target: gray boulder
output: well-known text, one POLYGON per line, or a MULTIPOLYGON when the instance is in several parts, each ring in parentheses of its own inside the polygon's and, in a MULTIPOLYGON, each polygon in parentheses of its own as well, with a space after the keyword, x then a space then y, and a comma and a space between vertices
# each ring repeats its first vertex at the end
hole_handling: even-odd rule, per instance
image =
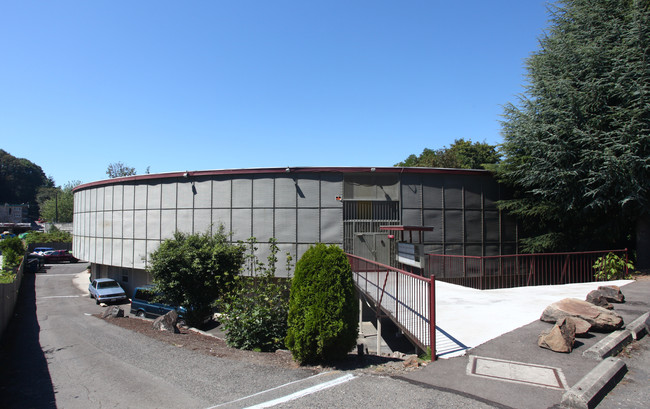
POLYGON ((607 286, 599 286, 597 291, 599 291, 609 302, 618 303, 625 303, 625 298, 620 289, 620 287, 613 285, 609 285, 607 286))
POLYGON ((567 353, 571 352, 575 341, 576 329, 574 320, 570 317, 565 317, 558 321, 551 330, 542 332, 538 339, 538 345, 543 348, 549 349, 555 352, 567 353))
POLYGON ((613 309, 613 307, 608 300, 601 291, 597 290, 592 290, 594 291, 589 292, 586 298, 586 301, 594 305, 605 308, 609 310, 613 309))
POLYGON ((102 315, 102 318, 106 318, 111 317, 113 318, 124 317, 124 310, 120 307, 116 305, 115 305, 106 309, 102 315))
POLYGON ((166 314, 159 317, 153 322, 153 328, 157 330, 178 333, 180 332, 177 326, 178 316, 177 312, 175 310, 171 310, 166 314))
POLYGON ((570 298, 566 298, 550 305, 545 309, 540 318, 542 321, 554 323, 565 317, 576 317, 588 322, 591 326, 591 331, 602 332, 611 332, 621 328, 624 322, 621 316, 614 312, 601 307, 596 306, 586 301, 570 298))

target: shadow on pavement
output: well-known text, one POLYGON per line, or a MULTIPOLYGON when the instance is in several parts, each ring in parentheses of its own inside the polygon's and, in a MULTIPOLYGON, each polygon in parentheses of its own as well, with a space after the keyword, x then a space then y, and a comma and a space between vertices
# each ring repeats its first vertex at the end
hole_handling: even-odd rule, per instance
POLYGON ((0 394, 3 408, 56 408, 55 396, 46 358, 39 342, 39 336, 40 328, 36 313, 35 274, 25 274, 22 279, 19 296, 14 315, 7 328, 0 345, 0 394))

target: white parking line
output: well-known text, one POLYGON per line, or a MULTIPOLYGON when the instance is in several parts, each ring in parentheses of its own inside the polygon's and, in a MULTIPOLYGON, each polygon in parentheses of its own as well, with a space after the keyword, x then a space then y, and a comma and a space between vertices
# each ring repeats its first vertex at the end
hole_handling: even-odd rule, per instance
POLYGON ((62 296, 52 296, 38 297, 39 300, 42 299, 62 298, 77 298, 82 296, 80 295, 64 295, 62 296))
POLYGON ((327 382, 319 384, 314 386, 294 393, 286 396, 252 406, 251 406, 246 409, 259 409, 271 407, 276 405, 298 399, 316 392, 347 382, 355 378, 355 376, 351 374, 348 374, 343 376, 327 382))

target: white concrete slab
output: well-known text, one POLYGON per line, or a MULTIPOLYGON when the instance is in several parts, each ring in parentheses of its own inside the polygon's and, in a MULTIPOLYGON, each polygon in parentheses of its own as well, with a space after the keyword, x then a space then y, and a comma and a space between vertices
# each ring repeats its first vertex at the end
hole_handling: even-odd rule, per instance
MULTIPOLYGON (((436 323, 439 328, 464 345, 470 348, 475 347, 499 336, 539 319, 544 309, 550 304, 565 298, 576 298, 584 300, 587 294, 602 285, 615 285, 622 286, 632 281, 620 279, 619 281, 543 286, 490 290, 477 290, 438 281, 436 285, 436 323)), ((442 356, 444 358, 461 355, 466 352, 464 350, 442 356)))

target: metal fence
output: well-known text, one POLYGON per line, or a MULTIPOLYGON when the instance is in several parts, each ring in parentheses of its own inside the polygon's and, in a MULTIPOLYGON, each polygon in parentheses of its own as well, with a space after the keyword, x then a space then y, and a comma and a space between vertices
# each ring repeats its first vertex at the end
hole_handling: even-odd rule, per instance
POLYGON ((429 346, 433 354, 431 359, 435 359, 436 344, 435 339, 435 276, 423 277, 383 264, 350 254, 346 254, 351 265, 357 287, 376 307, 378 318, 380 315, 380 311, 392 319, 408 338, 422 350, 426 351, 429 346))
MULTIPOLYGON (((529 286, 564 284, 598 281, 595 277, 594 265, 599 258, 611 253, 627 261, 627 249, 619 250, 580 252, 504 255, 500 256, 488 256, 484 257, 428 254, 425 276, 435 275, 437 280, 460 285, 477 289, 490 289, 529 286)), ((627 266, 625 272, 627 276, 627 266)))

